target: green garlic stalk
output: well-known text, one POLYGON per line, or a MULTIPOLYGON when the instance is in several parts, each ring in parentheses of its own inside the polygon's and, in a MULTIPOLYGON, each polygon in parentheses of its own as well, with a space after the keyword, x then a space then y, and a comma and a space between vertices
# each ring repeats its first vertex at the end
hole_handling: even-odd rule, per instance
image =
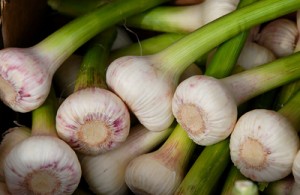
POLYGON ((76 50, 85 43, 100 32, 109 27, 132 15, 147 10, 169 0, 129 0, 125 1, 121 0, 117 0, 104 5, 93 11, 78 17, 53 33, 40 42, 33 46, 28 48, 5 48, 0 51, 0 99, 11 108, 18 112, 29 112, 39 107, 45 100, 49 92, 53 75, 61 64, 76 50))

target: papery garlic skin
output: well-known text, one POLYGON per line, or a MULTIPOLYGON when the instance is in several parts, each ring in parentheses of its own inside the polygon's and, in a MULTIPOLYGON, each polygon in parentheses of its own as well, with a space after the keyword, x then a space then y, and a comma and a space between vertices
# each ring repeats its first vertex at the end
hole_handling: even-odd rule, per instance
POLYGON ((100 88, 85 88, 71 94, 67 99, 65 99, 58 109, 56 117, 56 127, 59 137, 65 141, 75 150, 85 154, 96 155, 113 149, 119 146, 119 144, 125 141, 129 133, 130 125, 130 115, 126 106, 120 98, 110 91, 100 88))
POLYGON ((172 123, 174 119, 171 108, 171 103, 175 85, 174 79, 167 75, 163 75, 153 64, 150 57, 142 56, 126 56, 114 60, 108 67, 106 74, 106 81, 109 87, 123 100, 138 119, 146 128, 152 131, 161 131, 169 127, 172 123))
POLYGON ((172 107, 173 113, 177 121, 185 130, 190 138, 198 145, 210 145, 218 142, 228 137, 233 129, 234 126, 237 119, 237 106, 234 99, 224 85, 217 79, 203 75, 196 75, 185 80, 179 84, 175 92, 172 103, 172 107))
POLYGON ((56 137, 48 136, 31 136, 14 147, 6 158, 4 166, 5 179, 9 192, 13 194, 49 194, 53 195, 72 194, 79 184, 81 176, 81 167, 75 152, 64 142, 56 137))
POLYGON ((139 156, 132 160, 128 165, 126 169, 125 176, 125 181, 129 188, 136 194, 144 194, 167 195, 173 195, 176 189, 174 186, 179 186, 179 185, 183 178, 183 173, 178 172, 178 171, 167 168, 167 166, 163 165, 163 162, 154 157, 150 154, 146 154, 139 156))
POLYGON ((299 34, 296 23, 294 21, 287 19, 283 18, 279 18, 279 19, 274 20, 267 24, 255 38, 258 43, 259 44, 271 50, 277 57, 281 57, 289 55, 293 53, 295 49, 295 45, 297 41, 299 34))
POLYGON ((52 76, 52 72, 47 69, 49 68, 43 65, 45 62, 40 61, 40 57, 35 54, 35 48, 9 48, 1 50, 0 55, 1 62, 0 63, 0 97, 3 102, 8 106, 15 111, 24 113, 32 110, 40 106, 45 100, 49 93, 50 89, 52 76))
POLYGON ((241 116, 237 122, 233 132, 231 133, 229 148, 230 146, 230 153, 231 159, 234 164, 240 171, 243 175, 254 181, 261 182, 272 182, 284 178, 292 172, 292 167, 293 161, 299 148, 299 139, 295 130, 288 120, 281 114, 272 110, 257 109, 248 112, 241 116))

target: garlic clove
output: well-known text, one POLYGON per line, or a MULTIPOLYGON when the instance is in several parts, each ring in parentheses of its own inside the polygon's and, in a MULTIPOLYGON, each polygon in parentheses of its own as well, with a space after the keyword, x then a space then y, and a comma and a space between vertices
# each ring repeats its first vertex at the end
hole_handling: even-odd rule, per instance
POLYGON ((25 49, 21 48, 7 48, 0 51, 1 62, 0 67, 0 97, 4 103, 15 111, 20 112, 28 112, 40 106, 45 100, 49 93, 51 84, 52 74, 42 66, 39 57, 34 55, 34 48, 25 49))
POLYGON ((219 142, 229 136, 235 124, 237 117, 237 106, 231 94, 221 82, 215 78, 203 75, 197 75, 189 78, 179 84, 175 92, 172 103, 172 107, 173 113, 177 121, 186 131, 188 135, 193 141, 199 145, 210 145, 219 142))
POLYGON ((5 161, 4 168, 5 179, 9 191, 13 194, 50 194, 54 195, 69 194, 73 193, 79 184, 81 176, 81 167, 75 152, 64 142, 56 137, 48 136, 31 136, 14 147, 8 155, 5 161))
POLYGON ((264 46, 272 51, 277 57, 281 57, 289 55, 293 53, 294 51, 296 42, 299 34, 296 23, 294 21, 284 18, 280 18, 274 20, 270 22, 264 27, 262 29, 258 36, 257 40, 256 40, 260 45, 264 46))
POLYGON ((66 142, 75 150, 85 154, 96 155, 113 149, 119 146, 119 144, 125 141, 129 133, 130 125, 130 116, 127 108, 120 98, 113 93, 105 89, 99 88, 86 88, 75 92, 65 99, 58 109, 56 117, 56 125, 58 136, 66 142))
POLYGON ((292 172, 292 167, 293 161, 299 148, 299 139, 295 130, 288 120, 281 114, 271 110, 257 109, 248 112, 241 116, 237 122, 233 132, 232 133, 230 139, 230 153, 231 159, 234 164, 240 171, 243 175, 254 181, 263 182, 272 182, 284 178, 292 172))
POLYGON ((144 126, 151 131, 161 131, 169 127, 172 123, 174 119, 171 108, 171 102, 175 86, 174 78, 169 78, 168 75, 162 74, 158 69, 154 67, 150 57, 144 56, 126 56, 114 60, 109 66, 106 73, 106 81, 110 89, 120 96, 121 98, 144 126))

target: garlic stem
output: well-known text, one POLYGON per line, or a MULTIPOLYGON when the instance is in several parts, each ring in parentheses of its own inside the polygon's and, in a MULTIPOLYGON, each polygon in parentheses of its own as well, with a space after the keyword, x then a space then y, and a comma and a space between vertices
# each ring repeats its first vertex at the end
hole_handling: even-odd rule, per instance
POLYGON ((128 165, 126 169, 125 176, 125 181, 128 186, 134 193, 140 194, 162 194, 166 195, 169 194, 173 194, 183 178, 187 170, 187 166, 191 156, 195 148, 195 144, 188 138, 184 130, 178 125, 177 125, 171 134, 161 147, 157 150, 150 153, 144 154, 137 157, 132 160, 128 165))
POLYGON ((14 146, 5 159, 4 166, 4 171, 5 179, 8 189, 11 194, 72 194, 79 184, 81 176, 81 167, 75 152, 64 142, 60 138, 55 137, 56 131, 54 127, 54 111, 55 107, 54 103, 55 99, 54 93, 51 92, 43 105, 33 111, 32 118, 32 134, 33 135, 14 146), (46 132, 43 128, 47 129, 46 132))
POLYGON ((300 80, 296 80, 296 81, 287 84, 282 87, 278 93, 276 103, 275 109, 277 110, 284 106, 295 93, 299 90, 300 90, 300 80))
POLYGON ((141 123, 150 130, 159 131, 166 128, 172 123, 174 119, 171 108, 171 101, 179 78, 183 71, 198 58, 215 47, 219 44, 242 31, 263 22, 277 17, 282 14, 286 14, 297 9, 298 2, 289 1, 289 3, 282 4, 282 0, 274 1, 260 1, 230 13, 206 25, 191 33, 165 49, 155 54, 146 56, 126 56, 116 59, 109 65, 106 76, 106 81, 110 89, 120 96, 141 123), (134 77, 129 77, 128 74, 135 75, 134 77), (149 93, 149 88, 153 90, 149 93))
POLYGON ((154 0, 150 1, 142 0, 132 0, 126 1, 120 0, 116 0, 82 16, 78 17, 53 33, 37 44, 29 48, 8 48, 1 50, 0 55, 1 62, 0 75, 0 96, 3 102, 16 111, 21 112, 28 112, 40 106, 46 98, 49 92, 52 78, 54 73, 63 62, 77 49, 97 34, 112 25, 131 15, 138 13, 167 1, 168 0, 154 0))
POLYGON ((80 67, 77 79, 76 79, 74 92, 81 89, 88 88, 96 87, 103 88, 107 88, 105 81, 105 77, 107 66, 107 59, 109 55, 112 45, 116 37, 117 32, 115 27, 111 27, 93 38, 89 43, 89 47, 83 57, 83 61, 80 67))
POLYGON ((278 112, 285 116, 291 123, 297 131, 300 131, 300 123, 299 119, 300 113, 300 109, 298 109, 298 106, 300 106, 300 90, 298 90, 298 92, 293 95, 290 99, 282 108, 278 110, 278 112))
POLYGON ((117 32, 115 28, 111 28, 104 31, 93 39, 84 56, 75 85, 74 93, 69 96, 63 101, 58 110, 56 116, 56 126, 59 137, 71 146, 75 150, 84 154, 93 155, 99 154, 115 148, 125 141, 129 133, 130 125, 130 114, 125 104, 117 95, 106 89, 105 76, 105 72, 107 63, 107 59, 117 32))
POLYGON ((258 195, 259 193, 258 194, 258 189, 257 185, 252 182, 251 180, 238 180, 240 181, 236 181, 233 189, 233 195, 258 195))
POLYGON ((228 174, 226 175, 226 179, 222 188, 221 195, 231 195, 234 187, 235 182, 237 181, 246 179, 246 177, 242 175, 238 169, 233 165, 231 165, 228 174))
POLYGON ((109 61, 111 62, 116 59, 123 56, 130 55, 142 56, 145 55, 153 54, 162 50, 166 48, 184 36, 183 34, 173 33, 164 33, 156 36, 151 37, 147 39, 142 40, 136 43, 131 44, 127 47, 121 48, 115 50, 110 53, 109 61))
POLYGON ((193 31, 214 20, 231 12, 235 10, 240 0, 209 0, 197 4, 186 6, 173 6, 175 5, 167 6, 160 6, 136 15, 127 19, 126 24, 131 27, 140 28, 154 31, 165 32, 188 33, 193 31))
POLYGON ((174 194, 178 195, 201 194, 207 194, 211 193, 221 175, 224 171, 230 160, 228 142, 230 141, 226 139, 226 140, 220 142, 216 144, 210 146, 206 146, 201 153, 187 173, 174 194))
POLYGON ((140 155, 149 152, 165 140, 170 134, 174 128, 174 125, 164 131, 158 132, 152 132, 147 129, 139 124, 131 128, 128 138, 120 147, 106 153, 95 156, 84 156, 81 162, 83 172, 83 176, 94 193, 99 194, 124 194, 128 192, 128 188, 125 182, 125 171, 126 167, 131 160, 140 155))
POLYGON ((29 131, 31 130, 26 127, 22 126, 20 127, 16 127, 8 129, 4 134, 4 136, 1 141, 0 150, 0 181, 3 182, 4 182, 4 161, 9 152, 13 149, 12 148, 20 142, 29 137, 31 132, 29 131))

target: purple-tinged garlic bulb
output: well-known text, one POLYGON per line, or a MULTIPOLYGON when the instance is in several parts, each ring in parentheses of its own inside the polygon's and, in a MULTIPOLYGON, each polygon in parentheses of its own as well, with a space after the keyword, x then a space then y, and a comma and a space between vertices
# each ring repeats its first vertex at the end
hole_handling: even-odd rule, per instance
POLYGON ((52 136, 40 136, 36 135, 26 139, 13 148, 6 158, 4 166, 5 180, 11 194, 50 194, 54 195, 71 194, 75 191, 80 181, 81 175, 81 167, 76 154, 68 145, 61 140, 52 136))
POLYGON ((130 116, 127 108, 120 98, 113 93, 105 89, 94 87, 96 88, 87 88, 76 91, 65 99, 58 109, 56 117, 56 127, 58 135, 75 150, 85 154, 91 154, 93 155, 102 153, 115 148, 125 141, 129 133, 130 125, 130 116))

